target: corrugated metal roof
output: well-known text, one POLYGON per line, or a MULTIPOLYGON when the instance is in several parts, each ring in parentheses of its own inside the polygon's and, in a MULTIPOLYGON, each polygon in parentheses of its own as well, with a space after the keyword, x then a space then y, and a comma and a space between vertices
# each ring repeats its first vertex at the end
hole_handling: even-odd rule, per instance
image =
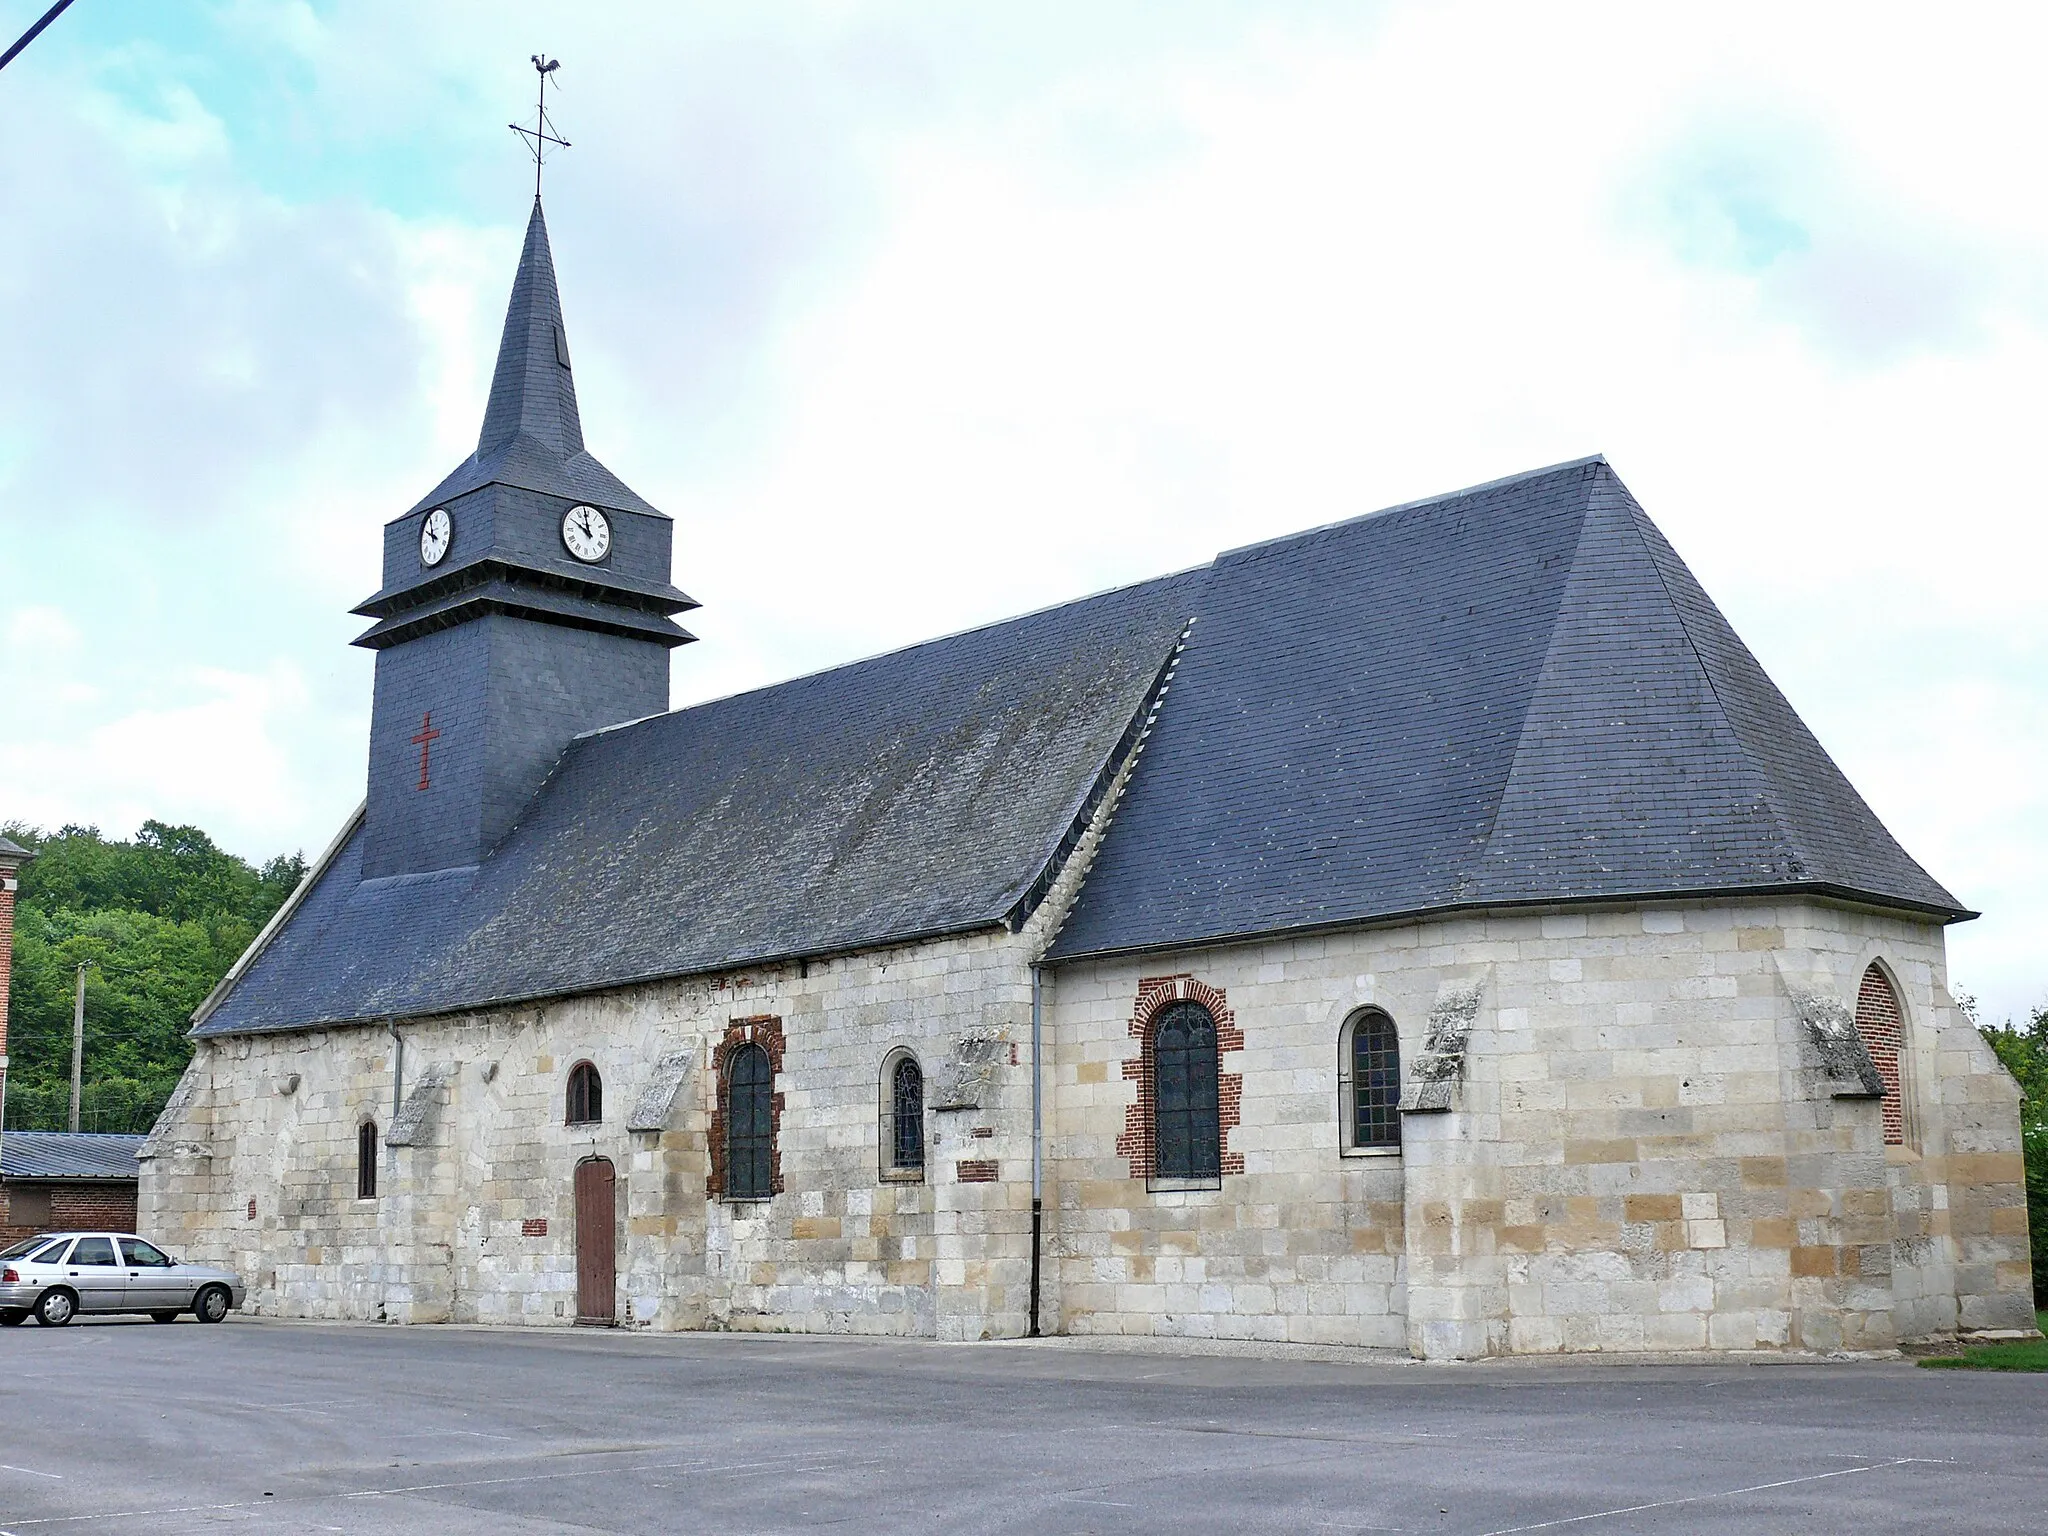
POLYGON ((0 1138, 0 1179, 134 1180, 140 1175, 135 1153, 145 1138, 139 1135, 8 1130, 0 1138))

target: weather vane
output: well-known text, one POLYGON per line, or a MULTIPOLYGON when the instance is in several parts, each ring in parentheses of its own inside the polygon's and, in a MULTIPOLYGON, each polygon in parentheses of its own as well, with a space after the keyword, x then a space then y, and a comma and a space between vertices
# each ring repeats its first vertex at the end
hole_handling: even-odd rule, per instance
POLYGON ((539 102, 535 127, 528 128, 516 123, 507 125, 526 140, 535 160, 535 193, 537 202, 541 194, 541 172, 547 146, 570 147, 569 141, 558 136, 546 111, 545 98, 549 76, 559 68, 559 61, 547 59, 541 54, 532 55, 532 62, 539 76, 539 102))

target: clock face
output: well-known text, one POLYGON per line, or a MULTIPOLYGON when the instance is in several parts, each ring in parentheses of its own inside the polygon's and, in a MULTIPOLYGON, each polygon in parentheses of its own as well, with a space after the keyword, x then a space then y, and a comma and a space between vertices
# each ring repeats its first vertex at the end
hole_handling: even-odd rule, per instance
POLYGON ((420 556, 423 566, 431 567, 439 563, 447 554, 452 538, 452 518, 446 508, 436 508, 429 512, 421 524, 420 556))
POLYGON ((578 559, 585 562, 595 562, 604 559, 611 546, 611 532, 607 518, 597 507, 580 505, 572 508, 565 514, 562 525, 562 536, 567 549, 578 559))

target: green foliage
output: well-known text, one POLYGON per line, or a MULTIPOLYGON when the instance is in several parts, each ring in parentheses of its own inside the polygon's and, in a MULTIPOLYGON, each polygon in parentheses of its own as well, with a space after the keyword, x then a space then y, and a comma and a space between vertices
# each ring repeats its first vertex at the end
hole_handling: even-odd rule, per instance
POLYGON ((259 869, 220 849, 200 829, 151 821, 130 841, 108 840, 95 828, 68 826, 51 835, 12 825, 0 830, 39 856, 21 871, 9 1016, 6 1127, 13 1129, 64 1129, 68 1124, 71 1027, 76 969, 88 961, 82 1129, 112 1131, 146 1131, 191 1055, 184 1036, 191 1014, 303 876, 306 862, 297 855, 273 859, 259 869))
MULTIPOLYGON (((1955 1354, 1923 1358, 1917 1362, 1922 1368, 1965 1369, 2048 1373, 2048 1339, 1998 1343, 1969 1347, 1955 1354)), ((2048 1311, 2037 1312, 2037 1325, 2048 1335, 2048 1311)))
POLYGON ((2038 1306, 2048 1307, 2048 1005, 2035 1009, 2025 1026, 1982 1027, 1983 1036, 2019 1084, 2022 1094, 2021 1114, 2035 1297, 2038 1306))

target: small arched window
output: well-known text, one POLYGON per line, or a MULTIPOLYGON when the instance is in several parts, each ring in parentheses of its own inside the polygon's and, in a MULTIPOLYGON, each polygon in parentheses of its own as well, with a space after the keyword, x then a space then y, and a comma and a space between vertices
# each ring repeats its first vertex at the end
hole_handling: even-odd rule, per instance
POLYGON ((893 1052, 885 1061, 882 1082, 880 1138, 883 1177, 906 1179, 922 1177, 925 1167, 924 1109, 924 1077, 917 1059, 908 1049, 893 1052))
POLYGON ((1883 1081, 1882 1113, 1883 1139, 1886 1145, 1903 1145, 1906 1139, 1900 1060, 1903 1042, 1903 1015, 1894 990, 1882 968, 1873 961, 1861 978, 1855 1016, 1855 1025, 1883 1081))
POLYGON ((1340 1120, 1344 1151, 1398 1150, 1401 1144, 1399 1042, 1392 1018, 1374 1007, 1353 1013, 1345 1022, 1339 1041, 1340 1120))
POLYGON ((725 1196, 737 1200, 767 1199, 773 1191, 772 1065, 767 1051, 760 1044, 748 1042, 733 1052, 727 1062, 726 1149, 725 1196))
POLYGON ((378 1130, 375 1121, 365 1120, 359 1125, 358 1140, 357 1198, 364 1200, 376 1199, 377 1192, 378 1130))
POLYGON ((584 1061, 573 1067, 568 1077, 566 1123, 572 1126, 597 1123, 602 1120, 602 1092, 601 1077, 592 1063, 584 1061))
POLYGON ((1154 1175, 1161 1180, 1216 1180, 1220 1178, 1219 1061, 1215 1021, 1207 1009, 1198 1003, 1182 1000, 1165 1009, 1154 1023, 1152 1056, 1154 1091, 1154 1175))

